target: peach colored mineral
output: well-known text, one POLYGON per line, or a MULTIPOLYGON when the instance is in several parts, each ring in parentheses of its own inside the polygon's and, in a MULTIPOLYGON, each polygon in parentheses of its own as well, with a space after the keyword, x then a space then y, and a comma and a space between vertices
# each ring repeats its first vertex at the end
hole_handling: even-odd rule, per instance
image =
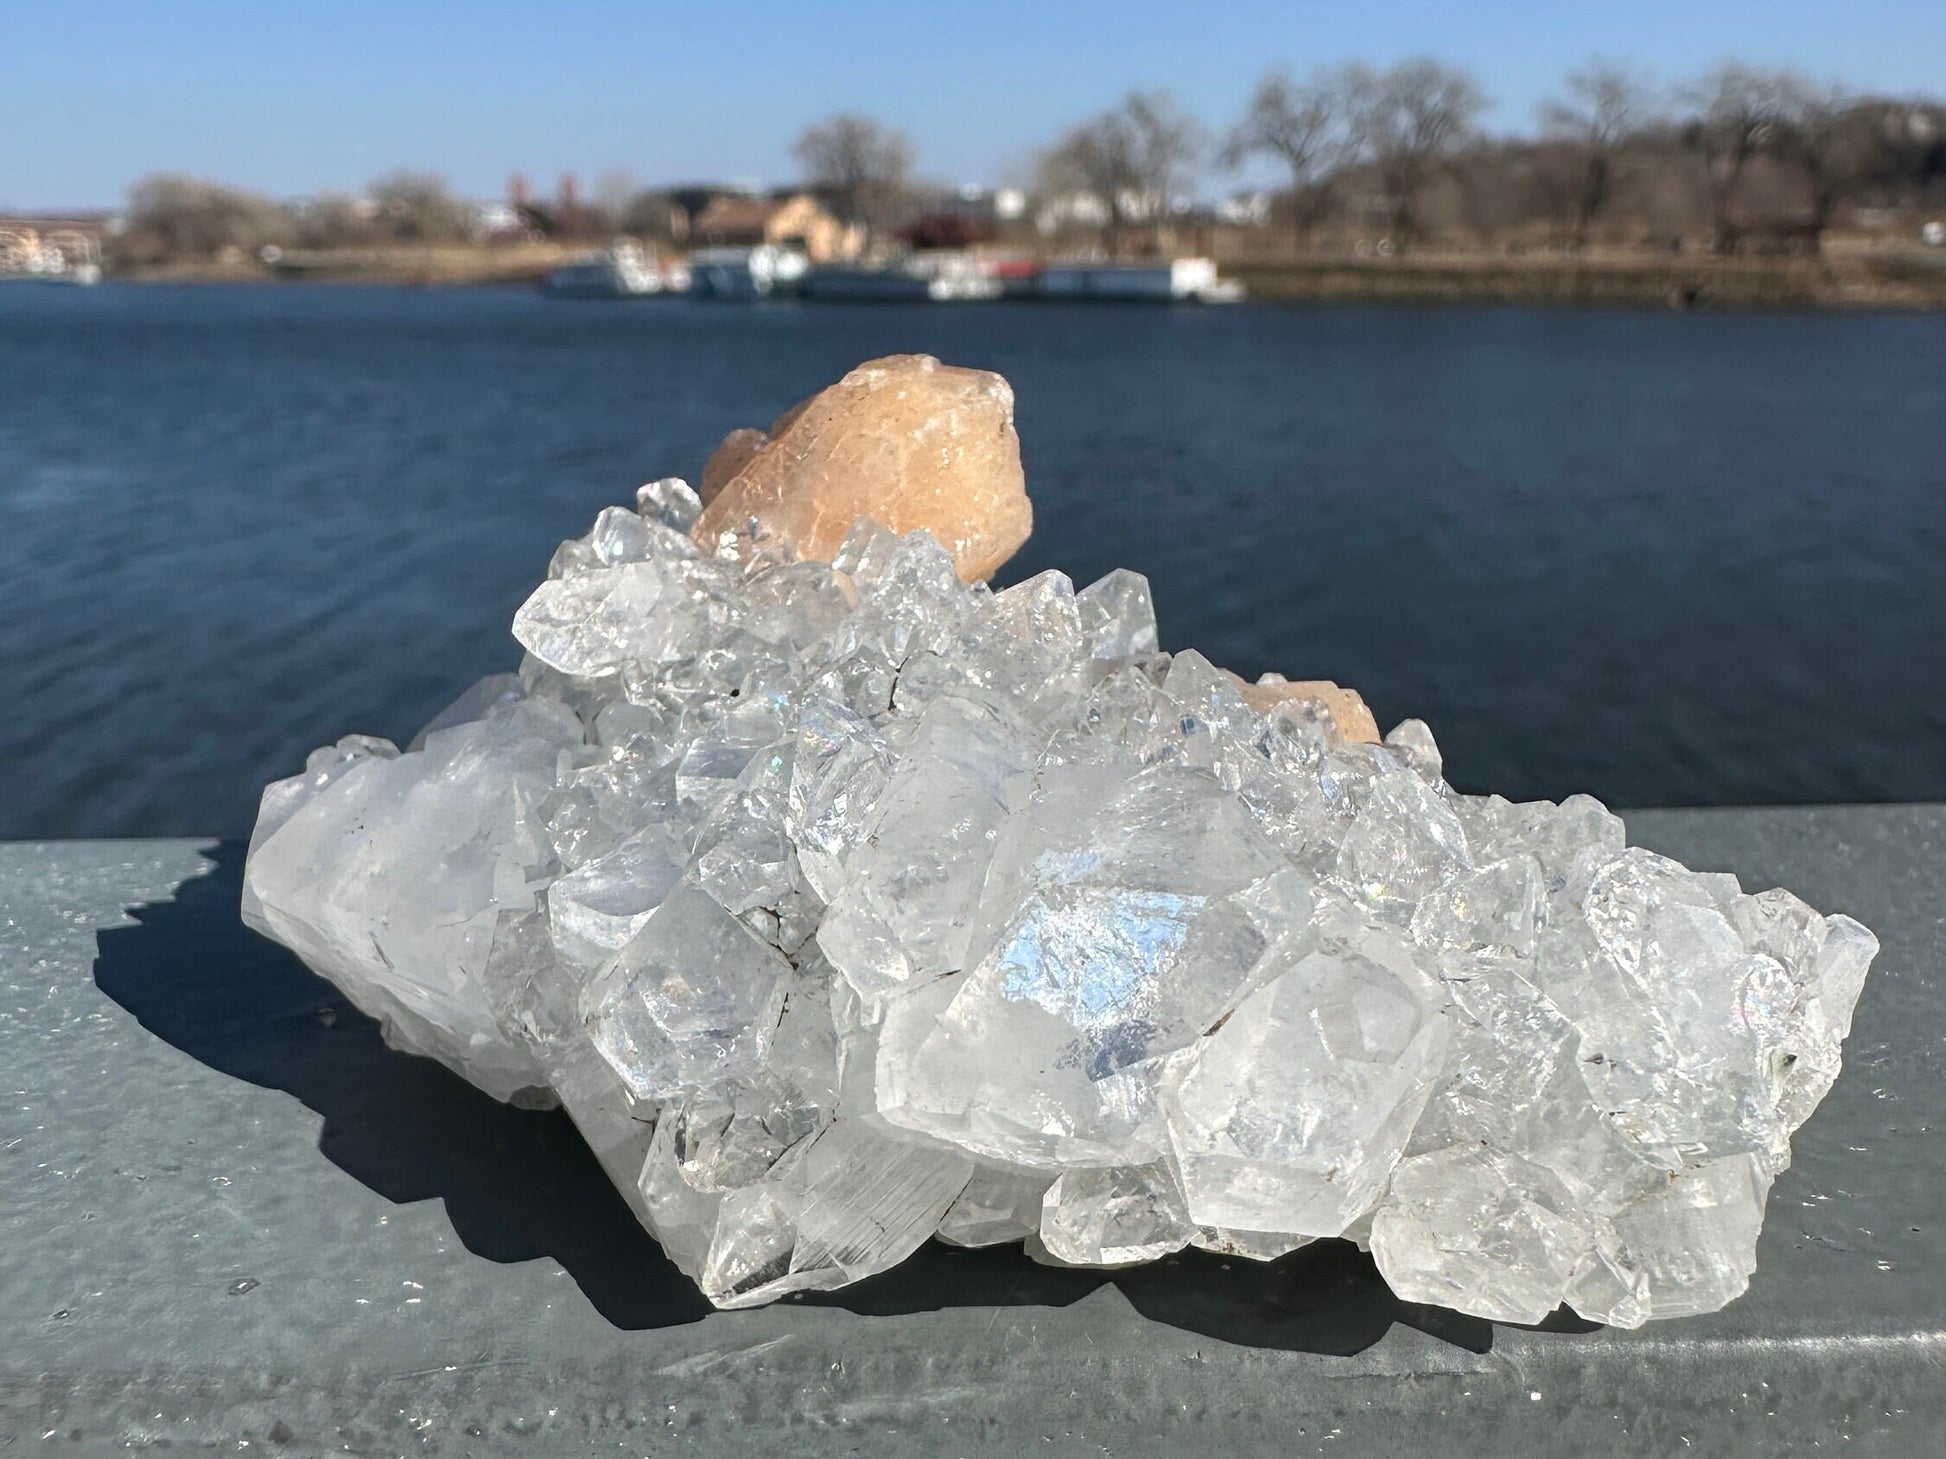
POLYGON ((1373 713, 1357 692, 1327 680, 1290 681, 1276 675, 1267 675, 1254 685, 1225 670, 1236 682, 1245 701, 1257 712, 1267 714, 1278 704, 1293 699, 1308 699, 1322 702, 1330 712, 1339 733, 1346 740, 1379 743, 1381 739, 1373 713))
POLYGON ((698 541, 711 546, 755 520, 769 533, 790 539, 806 557, 830 559, 857 518, 869 517, 898 533, 926 529, 953 553, 960 576, 968 582, 988 577, 1014 554, 1030 533, 1032 521, 1013 420, 1013 391, 1001 375, 943 364, 928 355, 904 355, 869 361, 780 419, 766 439, 737 431, 717 449, 704 473, 705 509, 694 530, 698 541))

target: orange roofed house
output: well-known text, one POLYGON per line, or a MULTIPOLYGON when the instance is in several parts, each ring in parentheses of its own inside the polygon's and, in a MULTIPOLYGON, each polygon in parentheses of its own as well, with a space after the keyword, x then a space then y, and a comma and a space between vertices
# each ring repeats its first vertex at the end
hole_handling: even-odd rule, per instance
POLYGON ((720 195, 710 200, 691 222, 690 239, 694 244, 752 246, 763 243, 800 248, 814 263, 856 257, 863 247, 862 229, 842 222, 809 192, 798 192, 772 197, 720 195))

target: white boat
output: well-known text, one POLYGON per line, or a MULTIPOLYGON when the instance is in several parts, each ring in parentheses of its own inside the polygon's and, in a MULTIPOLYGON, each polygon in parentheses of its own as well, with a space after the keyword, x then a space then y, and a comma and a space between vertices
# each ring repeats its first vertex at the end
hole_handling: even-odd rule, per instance
POLYGON ((808 270, 800 287, 803 298, 837 301, 885 302, 966 302, 999 298, 1003 290, 1002 281, 971 255, 946 253, 916 255, 885 264, 817 265, 808 270))
POLYGON ((694 297, 725 299, 753 299, 794 292, 808 271, 808 259, 801 251, 770 244, 762 244, 751 247, 713 247, 696 250, 688 256, 688 292, 694 297))
POLYGON ((102 277, 98 244, 90 234, 62 228, 44 234, 33 228, 0 228, 0 282, 36 282, 88 286, 98 284, 102 277))
POLYGON ((547 275, 542 286, 545 292, 556 297, 592 299, 622 299, 643 297, 659 293, 663 287, 663 275, 633 242, 620 242, 606 249, 582 253, 562 263, 547 275))
POLYGON ((1045 265, 1039 272, 1035 291, 1041 298, 1126 302, 1165 302, 1234 303, 1244 298, 1241 284, 1218 277, 1216 262, 1207 258, 1183 258, 1148 262, 1058 262, 1045 265))

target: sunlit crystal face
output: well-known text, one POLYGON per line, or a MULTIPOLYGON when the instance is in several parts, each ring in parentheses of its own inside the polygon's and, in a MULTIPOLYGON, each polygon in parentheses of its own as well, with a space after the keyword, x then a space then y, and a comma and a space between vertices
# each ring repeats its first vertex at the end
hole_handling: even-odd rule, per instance
POLYGON ((1076 893, 1053 902, 1038 896, 1021 909, 1010 935, 988 965, 999 979, 1001 996, 1010 1001, 1035 1003, 1061 1019, 1080 1034, 1077 1045, 1089 1077, 1097 1080, 1148 1057, 1156 1029, 1152 1018, 1165 971, 1181 956, 1192 923, 1208 899, 1167 892, 1109 890, 1076 893))
POLYGON ((697 886, 678 886, 582 994, 581 1008, 592 1042, 637 1100, 666 1100, 726 1079, 748 1078, 762 1067, 764 1053, 781 1012, 787 961, 697 886))
POLYGON ((1456 795, 1425 726, 1404 724, 1381 745, 1346 741, 1323 704, 1266 693, 1263 711, 1199 654, 1160 654, 1147 582, 1123 571, 1081 589, 1052 572, 997 593, 963 582, 938 544, 860 522, 827 566, 742 523, 708 554, 685 537, 701 505, 681 481, 661 480, 561 549, 514 623, 523 669, 470 690, 410 751, 354 736, 266 791, 246 873, 245 914, 385 1021, 388 1039, 444 1061, 499 1097, 560 1100, 671 1257, 722 1307, 841 1285, 897 1263, 931 1235, 969 1246, 1021 1240, 1045 1259, 1102 1266, 1155 1259, 1190 1245, 1266 1261, 1318 1237, 1360 1236, 1397 1293, 1507 1321, 1534 1322, 1561 1304, 1617 1325, 1714 1309, 1748 1282, 1770 1179, 1789 1159, 1789 1137, 1830 1087, 1876 941, 1858 924, 1624 847, 1620 822, 1585 796, 1552 807, 1456 795))
POLYGON ((1170 1135, 1181 1168, 1193 1219, 1201 1225, 1325 1236, 1340 1235, 1371 1203, 1402 1152, 1427 1097, 1448 1037, 1437 988, 1396 947, 1388 945, 1377 959, 1364 951, 1340 948, 1309 951, 1241 1004, 1224 1025, 1192 1048, 1164 1096, 1170 1135))
POLYGON ((1539 1323, 1557 1307, 1578 1270, 1599 1268, 1595 1224, 1576 1217, 1572 1195, 1543 1168, 1490 1150, 1453 1148, 1407 1161, 1395 1171, 1390 1195, 1374 1220, 1370 1246, 1381 1271, 1406 1300, 1448 1305, 1458 1299, 1497 1321, 1539 1323))

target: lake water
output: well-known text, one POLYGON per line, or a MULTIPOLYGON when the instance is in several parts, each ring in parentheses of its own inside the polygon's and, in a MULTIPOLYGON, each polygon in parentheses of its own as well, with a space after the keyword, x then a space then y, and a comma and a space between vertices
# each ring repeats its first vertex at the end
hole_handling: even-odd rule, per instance
POLYGON ((473 678, 515 662, 506 624, 558 542, 652 476, 695 473, 723 432, 770 417, 865 357, 909 350, 1003 371, 1012 381, 1038 529, 1005 580, 1057 565, 1081 582, 1122 564, 1150 575, 1167 647, 1193 646, 1242 671, 1334 678, 1363 689, 1384 724, 1412 714, 1431 722, 1457 785, 1527 798, 1588 790, 1621 805, 1946 798, 1946 316, 1691 315, 1454 308, 1125 309, 1027 305, 954 308, 566 304, 519 291, 105 286, 93 291, 0 287, 0 837, 246 832, 262 781, 293 772, 308 748, 355 729, 402 739, 473 678))

